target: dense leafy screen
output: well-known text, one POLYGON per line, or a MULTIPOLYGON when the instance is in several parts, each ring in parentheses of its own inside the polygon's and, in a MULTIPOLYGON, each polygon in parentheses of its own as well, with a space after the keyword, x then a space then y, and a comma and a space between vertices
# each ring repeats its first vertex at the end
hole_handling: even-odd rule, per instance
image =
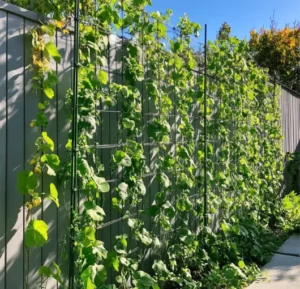
MULTIPOLYGON (((203 70, 204 55, 192 48, 192 44, 199 35, 201 27, 184 15, 174 30, 169 27, 170 10, 165 13, 146 13, 144 8, 150 0, 103 1, 82 2, 80 20, 80 45, 78 139, 78 165, 79 191, 83 204, 79 212, 73 207, 74 249, 74 276, 76 288, 240 288, 253 279, 258 271, 256 264, 264 263, 276 247, 278 239, 274 233, 285 220, 281 217, 279 190, 282 172, 281 137, 279 122, 278 89, 268 78, 267 72, 257 67, 250 61, 248 43, 234 38, 224 38, 208 44, 206 48, 208 65, 206 75, 203 70), (102 166, 98 151, 104 147, 94 142, 97 130, 101 124, 102 110, 109 112, 117 108, 120 113, 117 120, 119 132, 111 150, 112 175, 117 175, 117 183, 114 187, 102 176, 107 168, 102 166), (130 235, 122 233, 112 239, 109 251, 98 233, 107 219, 103 204, 105 193, 130 235), (112 45, 119 56, 119 80, 115 80, 111 73, 111 57, 112 45), (151 203, 147 207, 143 205, 150 192, 145 176, 150 174, 158 185, 151 203), (204 183, 207 189, 208 226, 204 226, 204 183), (150 220, 151 225, 145 224, 145 220, 150 220), (205 103, 205 82, 207 100, 205 103)), ((44 6, 34 6, 37 12, 53 17, 58 20, 32 31, 33 59, 36 87, 42 86, 47 100, 40 101, 38 117, 29 124, 45 129, 36 142, 37 152, 31 161, 32 170, 19 175, 18 186, 21 193, 32 195, 32 201, 26 204, 29 211, 41 204, 41 196, 36 192, 42 172, 55 176, 58 171, 64 172, 64 181, 70 180, 70 163, 62 164, 54 152, 54 142, 46 132, 49 115, 44 111, 54 95, 53 86, 58 82, 57 75, 50 69, 49 60, 60 61, 60 54, 51 40, 45 43, 45 35, 53 37, 56 29, 62 29, 65 34, 69 32, 65 25, 71 14, 73 3, 44 2, 44 6)), ((26 234, 26 247, 41 246, 47 241, 47 225, 41 220, 32 220, 26 234)), ((68 281, 57 265, 52 268, 42 267, 39 272, 45 279, 53 277, 64 287, 68 281)), ((47 197, 59 207, 59 192, 52 182, 47 197)), ((66 96, 66 107, 71 107, 72 90, 66 96)), ((65 149, 72 150, 71 134, 65 149)))

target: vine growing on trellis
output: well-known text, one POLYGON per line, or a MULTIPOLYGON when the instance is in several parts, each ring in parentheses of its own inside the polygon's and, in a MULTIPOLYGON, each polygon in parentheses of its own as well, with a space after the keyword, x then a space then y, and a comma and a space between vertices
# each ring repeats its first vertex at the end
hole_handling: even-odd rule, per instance
MULTIPOLYGON (((192 49, 192 43, 199 35, 201 26, 193 22, 185 15, 171 32, 168 31, 171 9, 164 14, 157 12, 145 13, 145 6, 151 4, 151 0, 136 0, 110 1, 88 1, 81 5, 78 94, 78 168, 77 175, 80 185, 77 197, 81 206, 71 208, 73 217, 71 241, 74 255, 74 267, 70 277, 77 288, 155 288, 242 288, 257 272, 257 268, 252 262, 263 262, 274 241, 266 227, 274 228, 281 222, 278 191, 282 170, 281 163, 278 91, 267 77, 267 72, 255 66, 248 58, 249 48, 247 42, 232 38, 210 42, 206 48, 208 53, 208 69, 204 72, 202 68, 203 56, 192 49), (95 142, 97 129, 101 124, 101 109, 109 111, 113 107, 119 107, 117 146, 111 156, 112 167, 117 178, 116 188, 111 187, 103 175, 104 167, 97 151, 99 144, 95 142), (103 206, 105 194, 110 193, 112 206, 126 223, 138 249, 133 251, 124 230, 111 241, 114 245, 110 251, 96 233, 102 229, 106 214, 103 206), (118 44, 121 57, 121 83, 114 82, 109 70, 111 49, 109 36, 119 30, 118 44), (149 191, 143 177, 152 173, 158 183, 158 189, 148 209, 142 205, 149 191), (203 187, 207 178, 209 226, 203 227, 203 187), (258 232, 266 238, 266 247, 250 237, 258 232), (145 120, 144 97, 154 108, 145 120), (151 260, 152 274, 143 270, 142 265, 146 258, 151 260), (113 284, 108 284, 108 269, 117 273, 113 284), (204 104, 204 77, 208 78, 207 102, 204 104), (145 134, 153 148, 148 156, 145 147, 145 134), (217 232, 211 229, 219 218, 221 229, 217 232), (145 225, 144 216, 151 218, 151 229, 145 225), (207 135, 203 135, 204 117, 207 117, 207 135), (247 252, 243 247, 245 240, 253 245, 247 252), (207 158, 207 174, 202 167, 207 158), (148 158, 153 158, 149 168, 148 158), (204 149, 207 141, 207 155, 204 149)), ((60 56, 56 47, 51 40, 45 43, 45 35, 53 37, 57 27, 64 28, 64 24, 58 21, 32 31, 33 43, 33 66, 36 72, 36 88, 42 88, 44 96, 38 104, 39 113, 30 125, 42 131, 36 142, 37 151, 30 163, 33 169, 19 174, 18 185, 20 192, 33 197, 27 204, 29 211, 40 204, 45 196, 59 206, 58 194, 54 181, 50 185, 49 192, 37 193, 41 172, 54 177, 60 166, 60 159, 54 152, 54 143, 46 131, 47 121, 46 109, 54 94, 53 87, 58 81, 56 74, 50 67, 50 58, 59 63, 60 56)), ((30 220, 25 236, 25 243, 28 247, 44 245, 47 240, 47 225, 41 220, 30 220)), ((42 266, 39 273, 47 278, 53 277, 64 287, 67 283, 61 273, 58 265, 54 263, 54 269, 42 266)), ((58 6, 54 16, 59 20, 67 18, 74 7, 70 5, 58 6)), ((67 112, 72 123, 72 101, 73 93, 70 89, 66 96, 67 112)), ((70 162, 65 167, 65 180, 70 178, 70 162)), ((72 131, 65 148, 72 150, 72 131)))

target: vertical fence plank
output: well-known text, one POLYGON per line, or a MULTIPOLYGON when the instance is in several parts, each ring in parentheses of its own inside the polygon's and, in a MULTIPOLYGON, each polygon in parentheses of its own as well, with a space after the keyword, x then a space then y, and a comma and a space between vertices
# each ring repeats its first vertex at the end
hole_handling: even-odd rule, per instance
POLYGON ((300 104, 300 95, 296 94, 283 88, 281 90, 281 94, 279 102, 280 102, 281 115, 281 119, 282 133, 284 138, 282 142, 282 149, 284 154, 288 152, 292 153, 300 150, 300 145, 299 141, 300 135, 300 128, 299 124, 300 120, 300 110, 299 112, 300 104))
POLYGON ((23 255, 23 238, 24 220, 23 197, 17 190, 17 174, 24 169, 24 37, 23 33, 24 25, 24 19, 14 15, 8 14, 8 21, 7 49, 8 54, 7 73, 8 80, 7 85, 8 108, 7 133, 7 157, 8 161, 7 168, 7 231, 7 281, 6 288, 23 288, 23 264, 24 260, 23 255))
POLYGON ((6 45, 7 15, 4 11, 0 11, 0 289, 5 289, 5 267, 6 243, 5 245, 6 237, 5 239, 6 233, 6 180, 6 133, 7 129, 6 124, 7 119, 6 110, 6 52, 6 45))

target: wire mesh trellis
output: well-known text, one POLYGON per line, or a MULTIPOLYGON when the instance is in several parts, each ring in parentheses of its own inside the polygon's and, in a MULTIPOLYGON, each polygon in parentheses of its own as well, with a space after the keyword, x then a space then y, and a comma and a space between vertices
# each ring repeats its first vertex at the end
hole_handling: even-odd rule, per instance
MULTIPOLYGON (((143 147, 149 172, 143 175, 147 191, 141 202, 133 207, 123 207, 118 211, 114 210, 112 201, 119 183, 125 181, 123 171, 112 162, 112 156, 117 150, 127 146, 126 133, 120 130, 120 119, 123 113, 120 100, 112 105, 108 105, 102 100, 97 110, 100 114, 99 123, 94 140, 90 147, 96 150, 104 167, 103 175, 110 185, 110 193, 103 197, 102 205, 106 214, 106 216, 97 237, 103 240, 108 251, 112 250, 115 237, 120 234, 128 234, 128 250, 133 254, 137 249, 137 244, 126 222, 128 215, 142 218, 147 229, 166 242, 170 233, 177 234, 176 219, 171 230, 166 231, 159 225, 153 223, 153 218, 145 214, 155 202, 155 195, 161 191, 161 185, 157 178, 157 163, 160 157, 171 155, 176 158, 178 146, 183 146, 188 144, 191 140, 186 140, 179 134, 179 128, 181 117, 177 109, 178 96, 173 92, 170 98, 173 104, 172 111, 165 115, 170 125, 170 140, 166 142, 155 142, 148 133, 148 126, 155 118, 160 120, 162 106, 159 102, 157 107, 147 92, 145 82, 152 77, 147 60, 145 44, 140 45, 128 31, 121 30, 118 34, 102 30, 100 26, 96 28, 108 37, 108 48, 105 54, 108 61, 107 66, 97 68, 108 73, 107 97, 111 97, 111 83, 124 85, 124 59, 126 55, 126 45, 131 42, 140 47, 142 56, 141 62, 144 69, 144 76, 142 81, 135 84, 140 93, 141 111, 140 115, 142 128, 140 133, 135 138, 143 147), (163 145, 166 150, 160 150, 163 145)), ((188 116, 195 129, 193 161, 195 162, 197 147, 199 142, 204 143, 205 148, 207 142, 206 119, 199 109, 196 99, 196 93, 199 88, 195 88, 194 104, 188 116)), ((176 206, 178 189, 176 188, 177 174, 181 172, 187 172, 188 168, 179 170, 167 170, 163 171, 171 181, 172 193, 169 200, 175 208, 175 216, 177 212, 176 206)), ((154 251, 142 247, 142 270, 151 271, 153 255, 162 257, 163 250, 154 251)), ((189 217, 191 230, 198 231, 203 219, 207 219, 206 207, 204 206, 205 218, 201 215, 189 217)), ((159 64, 163 54, 168 54, 168 46, 164 40, 159 38, 157 33, 157 42, 161 42, 162 48, 157 53, 158 71, 160 70, 159 64)), ((198 193, 204 188, 197 183, 191 190, 189 198, 198 199, 206 195, 206 191, 198 193)), ((167 33, 173 39, 181 37, 179 30, 174 26, 167 33)), ((198 77, 204 74, 207 80, 206 67, 204 71, 199 63, 193 74, 198 77)), ((73 137, 73 166, 76 159, 76 132, 73 137)), ((165 83, 158 72, 158 86, 170 87, 170 83, 165 83)), ((205 162, 195 167, 198 175, 206 166, 205 162)), ((79 33, 76 28, 79 18, 78 11, 75 11, 75 34, 79 33)), ((74 82, 73 104, 76 104, 76 87, 78 83, 74 82)), ((77 185, 75 167, 73 167, 72 183, 77 185)), ((206 44, 203 52, 199 51, 199 61, 206 55, 206 44)), ((74 68, 74 76, 79 66, 75 59, 74 68)), ((73 108, 73 119, 75 120, 76 109, 73 108)), ((111 282, 114 275, 112 271, 109 275, 111 282)), ((77 123, 73 123, 73 129, 75 133, 77 123)), ((75 50, 80 48, 75 40, 75 50)), ((71 268, 70 274, 71 280, 74 273, 71 268)), ((206 173, 204 173, 204 182, 206 182, 206 173)), ((73 199, 76 191, 73 187, 73 199)), ((205 25, 205 42, 207 29, 205 25)), ((167 74, 173 73, 170 69, 167 74)), ((193 206, 200 205, 194 202, 193 206)), ((141 31, 143 37, 145 31, 141 31)), ((76 40, 78 36, 74 35, 76 40)), ((80 193, 80 187, 77 193, 80 193)), ((76 207, 73 200, 74 208, 76 207)))
MULTIPOLYGON (((190 91, 180 91, 181 95, 177 94, 168 88, 176 85, 176 79, 173 84, 169 82, 161 75, 161 64, 164 60, 164 56, 170 53, 168 45, 156 34, 156 41, 162 45, 155 55, 157 63, 155 75, 149 67, 149 61, 147 57, 147 44, 138 42, 131 33, 121 28, 120 33, 98 29, 102 33, 108 37, 108 46, 104 53, 108 65, 96 67, 95 76, 100 71, 105 71, 108 75, 108 83, 104 95, 109 99, 109 103, 102 99, 96 110, 99 114, 99 121, 93 142, 89 144, 89 148, 94 149, 99 157, 104 168, 102 174, 110 185, 110 192, 102 196, 101 205, 106 213, 103 223, 97 233, 97 237, 103 241, 108 251, 113 250, 114 241, 118 235, 127 235, 129 255, 140 254, 141 258, 141 269, 151 273, 153 260, 166 258, 166 248, 170 239, 178 234, 180 227, 177 220, 178 213, 178 199, 180 195, 180 190, 177 186, 179 178, 189 171, 188 167, 179 168, 174 167, 168 170, 162 170, 158 168, 158 163, 167 156, 171 156, 176 159, 180 148, 193 144, 193 151, 190 158, 195 165, 194 168, 197 181, 190 186, 188 196, 198 214, 189 214, 188 221, 189 229, 197 235, 205 227, 209 226, 216 230, 220 227, 218 223, 222 216, 223 201, 230 196, 233 204, 240 188, 232 186, 225 181, 226 177, 232 177, 239 181, 243 173, 243 166, 239 163, 247 154, 241 150, 237 143, 244 146, 252 139, 247 137, 247 126, 250 121, 249 117, 238 117, 251 107, 244 107, 243 101, 234 91, 232 95, 232 103, 228 100, 223 99, 223 79, 208 72, 209 51, 207 43, 207 25, 205 25, 203 50, 197 54, 198 63, 196 69, 187 68, 195 77, 203 80, 203 87, 199 87, 201 82, 196 84, 193 90, 192 105, 188 109, 187 117, 191 125, 190 129, 193 134, 193 138, 186 138, 181 132, 180 124, 183 116, 178 107, 182 95, 190 93, 190 91), (116 211, 114 200, 120 183, 129 181, 128 177, 122 168, 116 165, 113 160, 113 156, 117 151, 129 146, 131 139, 140 144, 144 152, 148 169, 142 176, 146 189, 145 195, 135 205, 127 204, 122 200, 121 207, 116 211), (122 99, 112 99, 113 95, 112 90, 114 84, 124 86, 129 85, 134 87, 139 93, 138 97, 141 108, 138 116, 141 129, 134 137, 122 128, 122 121, 127 113, 124 109, 122 99), (168 231, 156 222, 153 216, 149 213, 157 201, 157 196, 162 192, 162 187, 159 177, 162 173, 166 175, 170 181, 167 201, 174 209, 174 217, 171 222, 168 231), (143 77, 133 84, 127 84, 126 79, 126 61, 128 45, 133 44, 140 49, 141 53, 140 61, 143 68, 143 77), (143 220, 146 230, 161 240, 162 245, 159 249, 149 248, 138 243, 127 221, 131 216, 143 220), (170 94, 169 98, 173 108, 167 113, 162 113, 164 105, 160 97, 156 103, 147 90, 146 82, 156 77, 158 89, 162 88, 170 94), (168 141, 155 141, 149 132, 149 128, 155 120, 166 121, 170 127, 168 141), (234 109, 236 114, 228 114, 224 105, 229 105, 230 109, 234 109), (222 174, 226 166, 231 168, 230 176, 222 174), (244 131, 244 135, 236 134, 237 128, 244 131), (199 101, 199 92, 203 88, 203 98, 199 101), (216 195, 221 200, 217 204, 216 195), (199 151, 203 152, 202 156, 197 155, 199 151), (214 176, 209 172, 214 171, 214 176)), ((168 33, 168 37, 175 41, 182 37, 174 26, 168 33)), ((75 158, 76 152, 76 134, 73 134, 73 152, 75 158)), ((230 84, 242 85, 244 81, 234 79, 230 84)), ((109 275, 109 282, 114 282, 115 273, 111 271, 109 275)), ((168 75, 174 72, 175 68, 169 67, 165 73, 168 75)), ((77 184, 75 171, 73 167, 73 184, 77 184)), ((143 39, 145 31, 139 31, 139 37, 143 39)), ((78 67, 76 59, 74 68, 75 74, 78 67)), ((73 102, 75 105, 77 96, 75 92, 73 102)), ((242 213, 243 205, 237 213, 242 213)), ((76 81, 73 88, 76 93, 76 81)), ((69 275, 73 279, 73 270, 69 275)), ((79 49, 75 41, 75 49, 79 49)), ((75 119, 76 109, 72 118, 75 119)), ((80 32, 75 28, 75 34, 80 32)), ((240 186, 245 185, 240 180, 240 186)))

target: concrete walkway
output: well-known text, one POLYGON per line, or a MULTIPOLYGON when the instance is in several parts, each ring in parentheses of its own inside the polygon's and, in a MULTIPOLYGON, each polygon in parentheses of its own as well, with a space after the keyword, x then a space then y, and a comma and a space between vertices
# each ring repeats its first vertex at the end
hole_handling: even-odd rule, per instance
POLYGON ((300 239, 300 235, 293 235, 282 245, 274 255, 270 262, 264 266, 262 270, 263 274, 262 278, 251 284, 247 289, 300 289, 300 239), (298 254, 299 256, 293 256, 298 254))

